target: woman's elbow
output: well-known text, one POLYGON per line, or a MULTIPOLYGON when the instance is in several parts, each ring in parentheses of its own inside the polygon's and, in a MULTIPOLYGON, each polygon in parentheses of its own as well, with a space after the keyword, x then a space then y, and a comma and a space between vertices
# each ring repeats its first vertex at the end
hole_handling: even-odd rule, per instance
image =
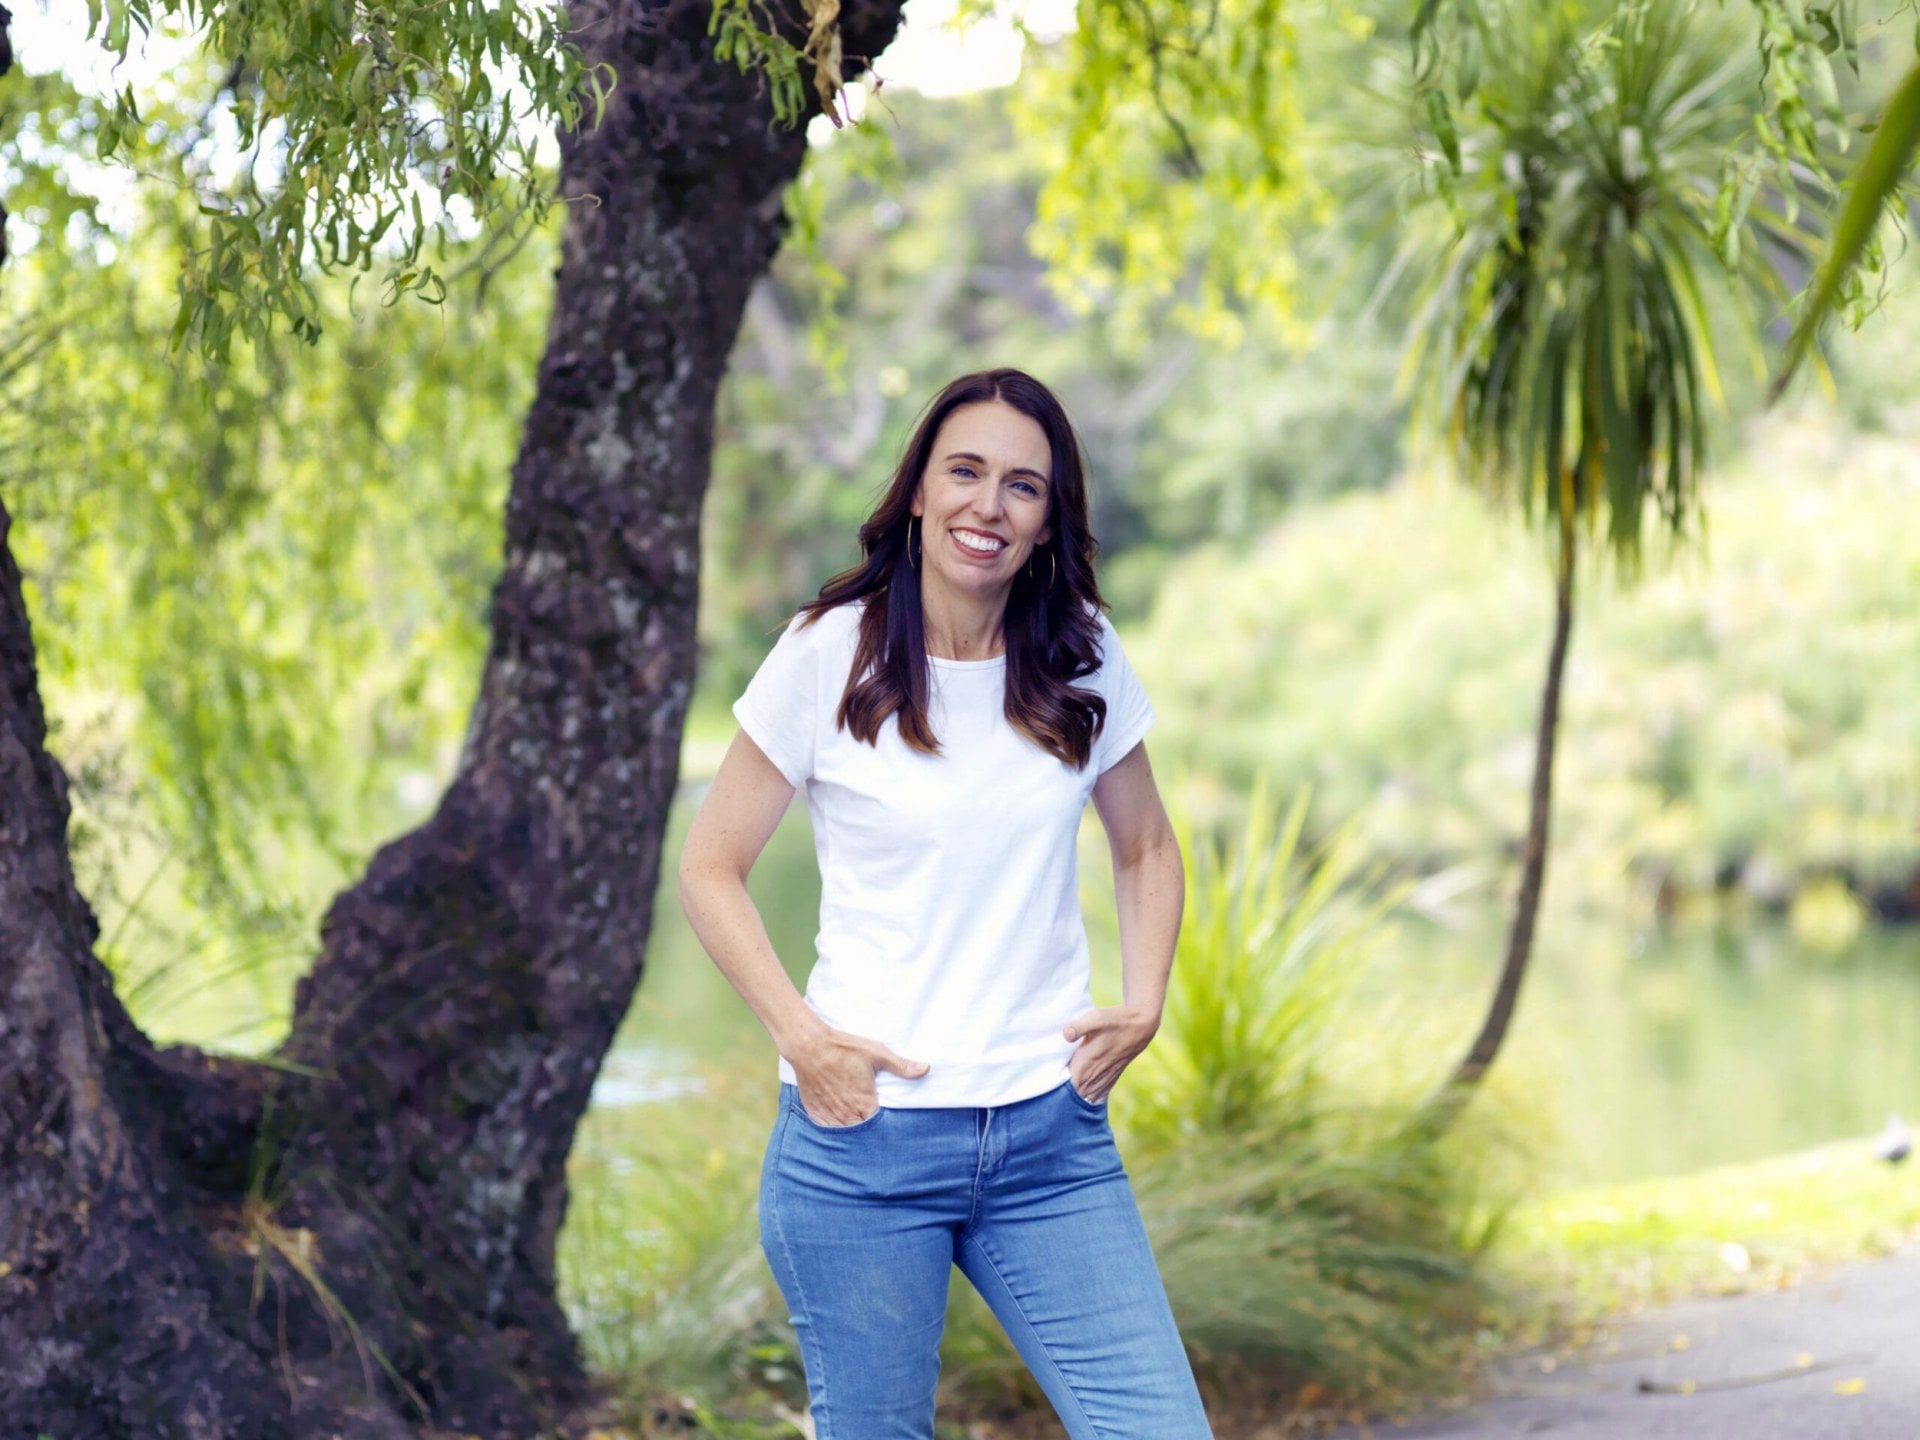
POLYGON ((682 851, 677 870, 677 894, 682 911, 690 917, 695 913, 712 882, 713 873, 710 860, 690 844, 682 851))
POLYGON ((711 854, 704 849, 690 845, 682 852, 677 871, 677 891, 682 910, 690 917, 698 910, 709 906, 716 894, 724 888, 745 886, 745 873, 725 857, 711 854))
POLYGON ((1156 862, 1167 874, 1171 882, 1178 886, 1184 886, 1184 859, 1177 836, 1169 823, 1163 830, 1154 850, 1156 862))
POLYGON ((1140 873, 1168 871, 1182 873, 1184 864, 1177 837, 1170 823, 1148 829, 1114 855, 1115 869, 1140 873))

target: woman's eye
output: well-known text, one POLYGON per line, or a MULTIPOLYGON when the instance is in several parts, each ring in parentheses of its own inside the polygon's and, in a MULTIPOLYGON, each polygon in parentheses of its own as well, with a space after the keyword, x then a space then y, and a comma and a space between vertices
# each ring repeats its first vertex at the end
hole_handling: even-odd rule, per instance
POLYGON ((1035 486, 1030 482, 1022 480, 1015 482, 1016 486, 1022 490, 1027 494, 1033 496, 1037 496, 1039 492, 1035 486))
POLYGON ((969 467, 963 465, 954 467, 952 473, 959 476, 963 476, 969 478, 974 478, 974 471, 969 467))

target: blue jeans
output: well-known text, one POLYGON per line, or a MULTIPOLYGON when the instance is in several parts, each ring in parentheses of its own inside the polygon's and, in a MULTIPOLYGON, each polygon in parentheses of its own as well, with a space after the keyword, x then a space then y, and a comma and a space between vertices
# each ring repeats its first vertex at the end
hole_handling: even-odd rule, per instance
POLYGON ((852 1126, 822 1126, 805 1113, 796 1086, 784 1084, 763 1167, 759 1203, 762 1245, 791 1314, 807 1378, 817 1440, 930 1440, 950 1269, 956 1264, 988 1302, 1075 1440, 1211 1440, 1211 1431, 1106 1114, 1106 1104, 1086 1101, 1068 1082, 1039 1096, 993 1107, 884 1108, 852 1126))

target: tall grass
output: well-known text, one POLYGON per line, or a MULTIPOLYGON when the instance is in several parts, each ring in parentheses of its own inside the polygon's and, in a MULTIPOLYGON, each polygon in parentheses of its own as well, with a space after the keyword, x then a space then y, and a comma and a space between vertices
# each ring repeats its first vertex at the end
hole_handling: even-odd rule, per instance
MULTIPOLYGON (((1431 1071, 1403 1052, 1408 1030, 1380 1028, 1375 998, 1356 990, 1370 956, 1393 940, 1392 911, 1402 892, 1363 865, 1350 829, 1309 852, 1304 795, 1283 810, 1256 784, 1242 828, 1224 838, 1181 827, 1192 879, 1161 1031, 1115 1088, 1111 1114, 1169 1293, 1204 1387, 1214 1400, 1377 1406, 1449 1386, 1493 1297, 1482 1262, 1508 1183, 1484 1124, 1434 1142, 1410 1122, 1431 1071)), ((563 1288, 594 1365, 640 1399, 693 1395, 712 1426, 724 1415, 795 1413, 806 1391, 783 1306, 758 1250, 754 1203, 761 1155, 773 1116, 764 1056, 747 1065, 711 1075, 702 1092, 670 1103, 590 1113, 573 1164, 574 1199, 560 1254, 563 1288)), ((942 1404, 948 1415, 1045 1404, 984 1303, 956 1276, 943 1349, 942 1404)))
POLYGON ((1301 846, 1309 798, 1304 790, 1284 813, 1268 799, 1265 779, 1255 782, 1240 833, 1229 841, 1178 819, 1175 826, 1190 868, 1182 926, 1161 1027, 1152 1045, 1131 1067, 1114 1097, 1125 1133, 1161 1149, 1184 1137, 1237 1135, 1253 1127, 1310 1122, 1326 1084, 1323 1062, 1334 1031, 1333 1011, 1372 951, 1387 937, 1386 918, 1405 890, 1383 888, 1376 870, 1364 870, 1351 825, 1336 833, 1316 856, 1301 846))
POLYGON ((671 1403, 684 1410, 688 1398, 712 1407, 740 1401, 804 1403, 805 1387, 785 1308, 759 1248, 756 1203, 763 1149, 774 1119, 771 1063, 756 1055, 751 1063, 714 1068, 697 1077, 698 1087, 667 1102, 592 1110, 583 1123, 570 1163, 571 1200, 558 1254, 562 1296, 593 1368, 637 1403, 671 1403))
POLYGON ((1413 1121, 1437 1060, 1414 1017, 1404 1017, 1362 984, 1372 958, 1396 941, 1395 911, 1411 889, 1368 860, 1354 823, 1341 826, 1317 849, 1304 845, 1309 800, 1304 790, 1283 811, 1257 776, 1238 830, 1223 836, 1178 824, 1189 865, 1187 901, 1161 1029, 1114 1091, 1114 1119, 1173 1305, 1200 1372, 1223 1391, 1251 1384, 1365 1406, 1447 1386, 1493 1294, 1485 1278, 1484 1254, 1524 1171, 1511 1161, 1495 1106, 1465 1134, 1437 1142, 1413 1121))

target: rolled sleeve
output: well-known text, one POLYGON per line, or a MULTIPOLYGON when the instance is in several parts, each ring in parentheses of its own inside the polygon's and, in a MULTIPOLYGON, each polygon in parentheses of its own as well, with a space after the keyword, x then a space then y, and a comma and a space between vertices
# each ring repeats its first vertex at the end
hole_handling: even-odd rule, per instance
POLYGON ((818 673, 816 647, 810 643, 813 627, 803 629, 798 615, 787 626, 741 696, 733 703, 732 712, 743 729, 793 787, 800 788, 813 773, 818 673))
POLYGON ((1107 704, 1105 721, 1095 747, 1096 774, 1103 773, 1124 758, 1150 732, 1155 720, 1155 712, 1110 623, 1102 616, 1102 661, 1099 685, 1107 704))

